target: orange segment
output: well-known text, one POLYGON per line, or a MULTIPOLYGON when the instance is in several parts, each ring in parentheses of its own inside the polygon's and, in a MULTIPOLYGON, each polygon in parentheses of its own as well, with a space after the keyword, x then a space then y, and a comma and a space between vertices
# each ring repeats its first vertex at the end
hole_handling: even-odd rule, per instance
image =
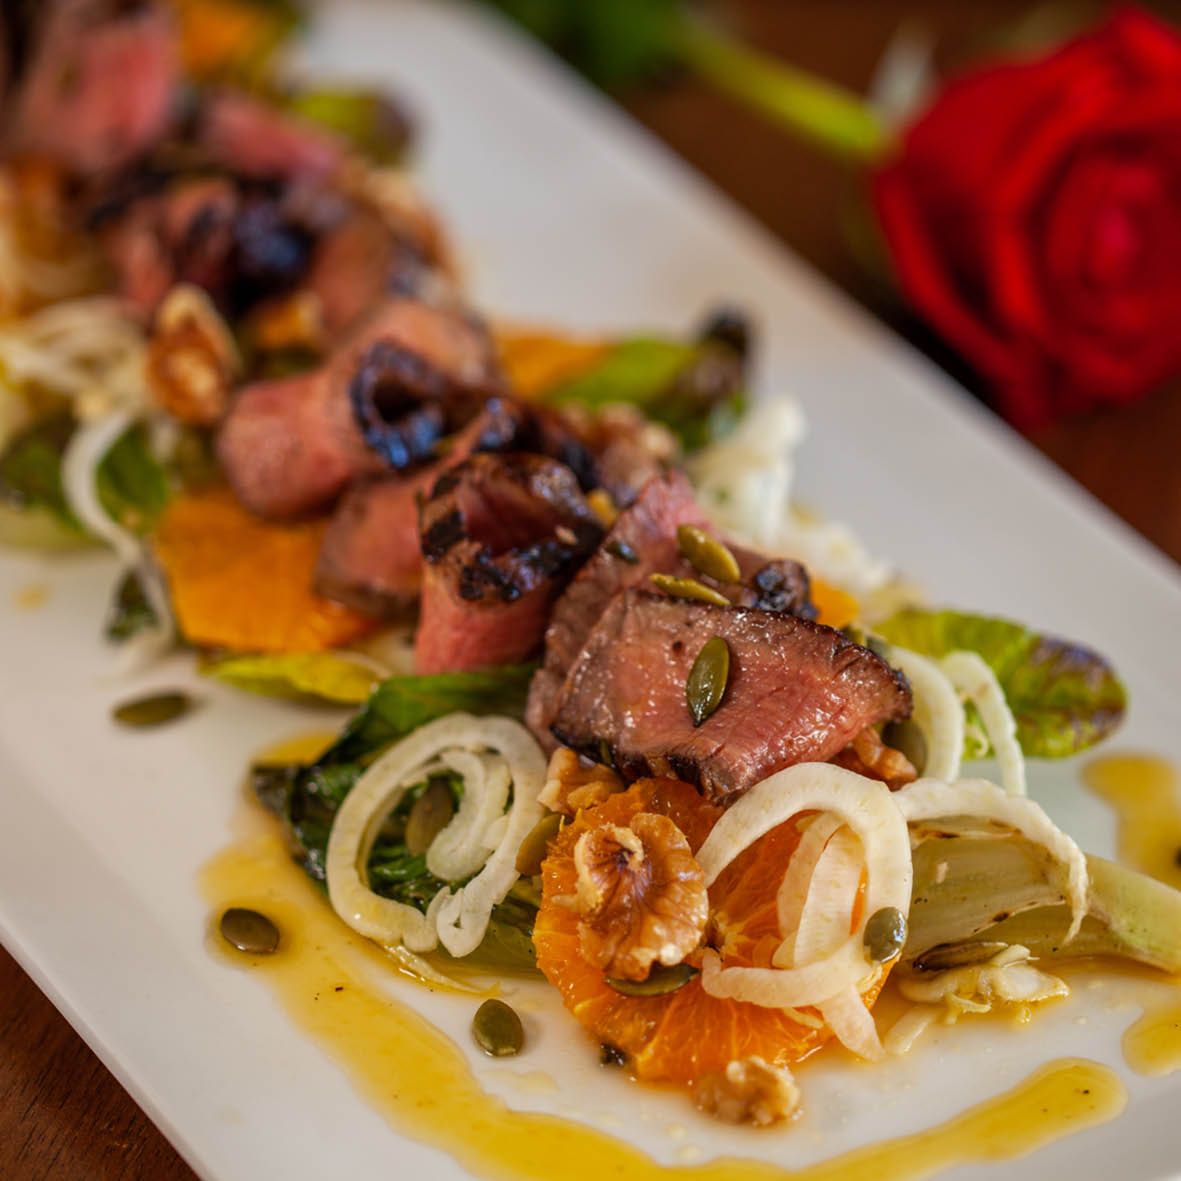
POLYGON ((514 393, 523 398, 536 398, 560 384, 584 373, 600 361, 612 346, 605 342, 564 336, 551 333, 503 327, 496 329, 496 343, 501 363, 514 393))
POLYGON ((285 526, 264 522, 246 513, 227 488, 177 496, 167 507, 153 539, 154 552, 167 578, 179 626, 186 639, 200 645, 250 652, 304 652, 330 649, 355 639, 376 627, 373 620, 312 592, 312 578, 326 524, 322 520, 285 526))
POLYGON ((859 615, 860 606, 856 598, 837 587, 813 576, 810 580, 811 599, 818 612, 817 621, 822 624, 839 629, 855 621, 859 615))
MULTIPOLYGON (((639 1079, 687 1083, 724 1068, 732 1060, 756 1054, 776 1066, 798 1061, 831 1039, 827 1028, 812 1028, 777 1010, 707 995, 696 978, 668 996, 626 997, 614 991, 579 952, 578 914, 564 901, 577 891, 573 849, 580 835, 591 826, 626 823, 640 810, 666 814, 679 826, 696 852, 722 811, 703 800, 691 786, 674 780, 644 780, 580 815, 558 835, 543 866, 543 899, 533 933, 539 967, 561 993, 566 1007, 597 1039, 626 1052, 633 1072, 639 1079)), ((712 940, 725 949, 727 965, 766 966, 778 942, 776 896, 786 865, 799 840, 795 824, 792 820, 761 838, 724 871, 710 891, 712 940)))

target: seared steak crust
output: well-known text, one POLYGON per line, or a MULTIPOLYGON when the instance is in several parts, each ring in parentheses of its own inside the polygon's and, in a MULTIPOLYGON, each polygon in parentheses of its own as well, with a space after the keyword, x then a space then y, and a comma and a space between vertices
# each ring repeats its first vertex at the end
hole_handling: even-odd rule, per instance
POLYGON ((553 732, 561 742, 599 761, 608 750, 615 766, 624 776, 670 775, 693 782, 714 802, 732 798, 784 766, 831 759, 868 725, 909 716, 912 701, 905 678, 874 653, 832 629, 785 613, 672 599, 632 589, 616 596, 593 630, 561 689, 553 732), (721 635, 730 649, 730 676, 719 708, 695 727, 685 697, 688 675, 706 639, 721 635))
POLYGON ((473 420, 455 436, 446 457, 406 474, 396 474, 358 482, 347 490, 337 507, 322 544, 315 577, 316 591, 370 615, 391 618, 405 614, 417 598, 422 582, 422 557, 419 532, 419 505, 449 469, 475 451, 498 451, 511 446, 519 431, 523 410, 517 403, 491 397, 473 420))
POLYGON ((416 668, 423 674, 520 662, 540 648, 549 606, 571 574, 601 538, 602 528, 585 502, 573 472, 553 460, 532 454, 514 453, 503 455, 477 454, 440 476, 422 510, 420 528, 426 565, 416 652, 416 668))
POLYGON ((319 369, 294 378, 254 383, 240 392, 221 427, 217 445, 219 460, 235 493, 249 510, 267 518, 286 519, 328 507, 352 481, 388 469, 388 459, 369 446, 355 419, 349 389, 361 361, 378 341, 415 354, 423 369, 437 372, 440 387, 451 381, 467 388, 492 379, 495 369, 486 332, 462 312, 434 308, 408 299, 389 299, 376 310, 319 369))

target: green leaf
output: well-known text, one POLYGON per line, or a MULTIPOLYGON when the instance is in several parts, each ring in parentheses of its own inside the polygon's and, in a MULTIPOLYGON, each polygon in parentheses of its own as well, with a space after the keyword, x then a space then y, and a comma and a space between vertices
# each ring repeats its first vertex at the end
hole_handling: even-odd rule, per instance
POLYGON ((118 439, 104 457, 97 470, 96 482, 99 498, 105 511, 123 527, 140 534, 149 531, 171 496, 168 474, 149 449, 146 431, 141 426, 132 426, 118 439))
POLYGON ((661 338, 637 337, 617 343, 596 366, 549 391, 546 400, 559 404, 576 404, 592 409, 601 409, 609 404, 626 403, 645 408, 660 398, 694 357, 695 349, 693 345, 661 338))
POLYGON ((104 630, 108 639, 117 642, 123 642, 144 631, 159 626, 159 617, 146 595, 141 579, 135 570, 127 570, 119 581, 108 609, 104 630))
POLYGON ((229 656, 205 661, 200 668, 202 674, 238 688, 266 696, 303 699, 312 698, 338 704, 359 705, 368 699, 379 679, 370 664, 343 652, 312 652, 229 656))
POLYGON ((74 429, 73 420, 67 416, 55 416, 36 423, 16 436, 0 457, 0 497, 13 507, 48 510, 66 528, 81 534, 80 527, 70 511, 62 488, 61 467, 62 457, 74 429))
POLYGON ((557 405, 579 405, 594 410, 621 403, 633 405, 674 432, 686 451, 695 451, 731 428, 745 405, 743 358, 729 346, 712 338, 690 344, 656 337, 637 337, 618 342, 597 365, 545 393, 545 400, 557 405))
POLYGON ((447 673, 429 676, 405 676, 388 678, 374 691, 359 714, 350 722, 337 741, 317 762, 318 767, 370 757, 386 746, 428 722, 455 711, 465 711, 479 715, 495 713, 522 716, 529 684, 535 665, 515 665, 468 672, 447 673))
POLYGON ((318 88, 298 92, 287 100, 287 108, 294 114, 337 136, 379 165, 396 164, 404 155, 410 141, 410 127, 397 106, 387 97, 378 91, 340 88, 318 88))
POLYGON ((874 629, 887 641, 937 659, 957 649, 977 652, 995 672, 1015 718, 1021 747, 1031 757, 1058 758, 1070 756, 1097 744, 1120 725, 1127 708, 1127 691, 1108 661, 1088 648, 1055 638, 1042 636, 1019 624, 1007 620, 946 610, 904 609, 874 629))

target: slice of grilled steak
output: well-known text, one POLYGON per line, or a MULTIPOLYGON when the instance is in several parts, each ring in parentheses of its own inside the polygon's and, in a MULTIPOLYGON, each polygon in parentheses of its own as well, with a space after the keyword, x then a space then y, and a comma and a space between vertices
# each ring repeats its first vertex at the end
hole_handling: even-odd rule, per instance
POLYGON ((695 783, 710 800, 723 801, 743 792, 770 774, 796 763, 830 760, 869 724, 908 717, 912 703, 906 679, 875 654, 832 629, 785 613, 678 600, 631 589, 615 597, 591 633, 563 684, 552 732, 565 744, 600 761, 609 750, 613 763, 625 776, 670 775, 695 783), (687 699, 687 678, 706 640, 720 635, 730 648, 729 675, 720 706, 695 727, 687 699))
POLYGON ((281 110, 273 103, 238 90, 222 89, 207 96, 201 106, 197 130, 197 139, 215 162, 235 174, 262 179, 328 178, 341 166, 345 155, 345 146, 338 137, 308 121, 281 110))
POLYGON ((585 501, 574 473, 561 463, 532 453, 477 454, 440 476, 422 510, 420 528, 425 571, 415 656, 417 672, 427 674, 517 663, 534 655, 541 646, 550 605, 601 537, 603 529, 585 501))
POLYGON ((487 401, 477 416, 451 440, 446 456, 411 473, 360 481, 346 491, 337 507, 322 544, 315 577, 316 591, 368 614, 391 619, 405 614, 413 605, 421 589, 423 564, 419 535, 419 507, 443 473, 476 451, 497 451, 512 446, 519 433, 522 414, 519 404, 493 397, 487 401))
MULTIPOLYGON (((359 424, 350 392, 365 357, 379 344, 414 356, 419 374, 434 373, 438 390, 457 384, 474 387, 494 380, 495 364, 484 328, 459 311, 434 308, 412 300, 392 299, 385 302, 320 368, 299 377, 251 384, 238 395, 222 425, 217 442, 218 455, 229 482, 244 505, 257 515, 284 520, 328 507, 353 480, 390 469, 390 450, 374 451, 359 424)), ((442 418, 420 403, 432 397, 423 381, 409 392, 373 385, 374 394, 387 400, 374 402, 371 436, 379 430, 391 437, 401 433, 410 438, 413 462, 431 452, 422 442, 424 433, 432 446, 444 432, 442 418)))
POLYGON ((807 573, 799 563, 773 559, 736 545, 729 546, 740 566, 740 583, 723 584, 704 577, 680 556, 676 530, 681 525, 708 526, 687 479, 682 472, 672 469, 648 481, 633 505, 622 512, 597 552, 590 558, 555 605, 547 631, 543 663, 531 683, 526 719, 530 728, 543 745, 553 746, 550 728, 556 714, 558 695, 569 669, 608 604, 619 591, 635 586, 655 590, 651 575, 661 573, 699 581, 736 604, 807 616, 812 614, 807 573))
POLYGON ((20 3, 6 3, 0 16, 0 42, 20 31, 23 51, 20 74, 5 98, 0 136, 4 153, 48 157, 80 176, 109 172, 129 164, 149 150, 168 128, 181 75, 175 17, 166 3, 113 3, 109 0, 50 0, 24 5, 25 19, 19 17, 20 3))

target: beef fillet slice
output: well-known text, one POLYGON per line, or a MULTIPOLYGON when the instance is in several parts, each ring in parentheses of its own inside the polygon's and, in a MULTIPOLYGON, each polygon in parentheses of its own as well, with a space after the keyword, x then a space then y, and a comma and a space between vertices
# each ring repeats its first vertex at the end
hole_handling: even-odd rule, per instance
POLYGON ((854 644, 838 631, 793 615, 754 608, 714 605, 658 596, 632 589, 615 596, 586 641, 561 690, 553 731, 559 741, 599 761, 608 749, 616 768, 626 776, 669 775, 695 783, 713 802, 731 799, 784 766, 831 759, 868 725, 908 717, 912 702, 906 679, 867 648, 854 644), (730 649, 730 672, 721 705, 698 726, 694 726, 686 698, 687 677, 704 643, 712 636, 722 636, 730 649))

